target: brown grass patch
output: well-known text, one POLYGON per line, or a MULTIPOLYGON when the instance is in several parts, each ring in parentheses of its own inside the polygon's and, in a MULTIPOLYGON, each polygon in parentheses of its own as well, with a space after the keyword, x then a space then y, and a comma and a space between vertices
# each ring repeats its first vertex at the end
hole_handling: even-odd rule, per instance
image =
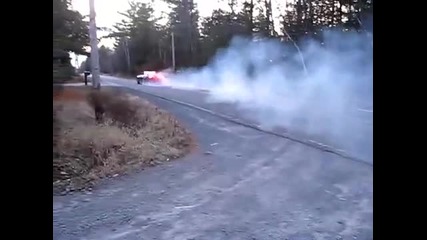
POLYGON ((100 92, 93 92, 87 88, 72 88, 65 88, 60 92, 54 92, 53 111, 54 109, 53 183, 55 192, 59 191, 80 189, 90 186, 99 179, 117 174, 124 173, 130 170, 141 169, 147 166, 151 166, 180 157, 189 152, 192 142, 191 135, 169 114, 159 109, 147 101, 105 88, 100 92))
POLYGON ((84 76, 79 75, 77 76, 73 76, 69 78, 63 79, 59 78, 61 79, 56 79, 52 82, 57 83, 83 83, 84 81, 84 76))

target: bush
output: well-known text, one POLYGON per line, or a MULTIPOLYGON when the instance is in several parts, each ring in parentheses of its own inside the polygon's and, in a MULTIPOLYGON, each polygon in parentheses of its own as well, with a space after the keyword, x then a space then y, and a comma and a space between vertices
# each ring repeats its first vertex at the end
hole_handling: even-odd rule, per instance
POLYGON ((76 76, 74 67, 72 65, 60 64, 55 64, 54 62, 53 67, 53 81, 56 82, 65 82, 71 80, 75 74, 76 76))
POLYGON ((102 122, 107 118, 111 120, 115 123, 120 126, 133 127, 143 127, 145 124, 145 122, 141 122, 141 118, 138 115, 138 111, 141 106, 133 102, 129 101, 129 99, 122 95, 116 96, 105 92, 94 90, 88 95, 88 101, 92 108, 94 109, 96 118, 98 122, 102 122))

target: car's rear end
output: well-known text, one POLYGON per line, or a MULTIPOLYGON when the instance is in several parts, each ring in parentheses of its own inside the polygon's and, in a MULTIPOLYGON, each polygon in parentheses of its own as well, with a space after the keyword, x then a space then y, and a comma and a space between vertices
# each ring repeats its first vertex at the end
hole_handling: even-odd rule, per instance
POLYGON ((137 83, 139 84, 146 83, 150 83, 161 84, 163 79, 162 75, 160 73, 153 71, 144 71, 143 74, 138 75, 137 78, 137 83))

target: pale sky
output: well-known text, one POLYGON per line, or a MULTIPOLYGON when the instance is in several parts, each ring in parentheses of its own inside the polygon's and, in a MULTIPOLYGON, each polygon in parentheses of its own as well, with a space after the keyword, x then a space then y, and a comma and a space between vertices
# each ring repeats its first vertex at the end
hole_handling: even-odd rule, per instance
MULTIPOLYGON (((124 12, 129 8, 128 0, 95 0, 96 18, 97 27, 106 27, 111 28, 115 23, 119 22, 124 18, 117 12, 124 12)), ((207 17, 211 15, 212 11, 219 8, 229 10, 229 6, 227 4, 228 0, 193 0, 197 5, 199 11, 200 17, 207 17)), ((83 15, 89 15, 89 0, 72 0, 72 8, 77 11, 78 11, 83 15)), ((161 16, 162 12, 168 12, 168 5, 161 0, 138 0, 141 2, 153 2, 156 16, 161 16)), ((104 45, 109 47, 113 47, 114 41, 113 39, 101 39, 100 45, 104 45)), ((273 16, 278 16, 276 7, 278 6, 279 0, 273 0, 273 16)), ((98 37, 103 37, 106 33, 98 31, 98 37)), ((84 57, 79 57, 78 60, 79 64, 86 58, 84 57)), ((75 56, 72 56, 72 64, 75 65, 75 56)), ((275 24, 279 23, 275 20, 275 24)))

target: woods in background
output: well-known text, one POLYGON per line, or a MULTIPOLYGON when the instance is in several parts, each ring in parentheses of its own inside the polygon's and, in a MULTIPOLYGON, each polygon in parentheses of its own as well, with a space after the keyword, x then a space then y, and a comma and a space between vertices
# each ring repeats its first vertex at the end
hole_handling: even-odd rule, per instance
MULTIPOLYGON (((119 73, 134 74, 143 70, 156 70, 171 67, 171 35, 173 31, 175 38, 176 67, 195 67, 205 65, 218 49, 225 47, 234 36, 241 36, 267 38, 278 38, 284 41, 292 40, 296 41, 308 37, 314 38, 322 41, 319 32, 326 28, 332 28, 339 27, 343 30, 366 30, 362 23, 363 19, 372 14, 372 0, 296 0, 284 5, 284 0, 280 9, 272 3, 272 0, 221 0, 228 5, 227 9, 215 9, 210 16, 205 18, 200 17, 196 5, 193 0, 159 0, 167 3, 171 10, 167 17, 167 24, 159 24, 160 20, 165 19, 155 17, 152 5, 135 1, 131 2, 128 10, 122 14, 125 19, 116 25, 110 36, 116 39, 114 49, 100 47, 100 59, 101 71, 105 73, 119 73), (280 17, 280 24, 274 24, 273 17, 280 17), (280 16, 273 16, 273 9, 276 12, 281 11, 280 16)), ((83 64, 82 68, 87 65, 83 64)))

